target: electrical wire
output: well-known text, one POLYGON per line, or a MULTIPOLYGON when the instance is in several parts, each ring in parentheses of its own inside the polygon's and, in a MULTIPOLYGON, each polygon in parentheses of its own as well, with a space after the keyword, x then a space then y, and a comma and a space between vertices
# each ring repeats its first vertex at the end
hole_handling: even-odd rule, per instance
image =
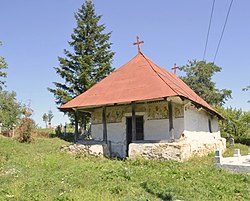
POLYGON ((231 1, 227 14, 225 22, 223 28, 221 36, 217 47, 213 61, 213 63, 214 63, 217 56, 220 45, 224 34, 225 29, 228 19, 230 12, 232 6, 233 0, 231 0, 231 1))
POLYGON ((203 57, 203 61, 204 61, 206 53, 207 46, 209 37, 210 30, 213 14, 215 2, 215 0, 213 0, 213 1, 210 17, 209 24, 207 34, 205 46, 203 57))

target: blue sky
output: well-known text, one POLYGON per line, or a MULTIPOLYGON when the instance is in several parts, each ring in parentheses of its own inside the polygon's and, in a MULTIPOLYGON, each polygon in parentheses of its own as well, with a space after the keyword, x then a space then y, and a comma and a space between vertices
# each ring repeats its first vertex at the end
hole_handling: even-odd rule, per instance
MULTIPOLYGON (((63 123, 68 120, 57 108, 54 102, 53 94, 47 91, 47 87, 53 87, 52 82, 60 80, 53 68, 58 66, 57 56, 64 56, 63 49, 69 49, 68 43, 71 33, 76 25, 74 14, 84 1, 80 0, 45 0, 41 1, 27 0, 22 1, 12 0, 1 2, 0 23, 0 41, 4 42, 0 49, 0 55, 6 58, 8 66, 7 90, 16 92, 18 100, 26 104, 30 103, 34 113, 33 117, 40 126, 44 126, 42 119, 43 113, 51 109, 54 114, 53 124, 63 123)), ((128 61, 137 54, 137 48, 132 45, 138 34, 145 43, 141 47, 142 52, 159 65, 169 70, 174 64, 183 65, 190 59, 202 60, 212 1, 188 0, 190 1, 178 0, 173 1, 165 0, 150 1, 136 0, 117 1, 112 0, 94 0, 97 14, 103 15, 101 22, 105 24, 107 32, 112 31, 111 39, 112 49, 115 53, 113 65, 116 69, 128 61)), ((250 59, 250 14, 249 10, 250 1, 244 0, 240 1, 234 1, 220 48, 215 63, 222 67, 222 72, 215 75, 214 80, 219 88, 231 89, 233 98, 225 105, 249 110, 250 104, 246 102, 250 98, 249 93, 242 92, 242 88, 250 84, 250 73, 249 69, 250 59)), ((225 19, 230 0, 216 1, 210 35, 207 48, 206 61, 212 61, 214 56, 225 19)))

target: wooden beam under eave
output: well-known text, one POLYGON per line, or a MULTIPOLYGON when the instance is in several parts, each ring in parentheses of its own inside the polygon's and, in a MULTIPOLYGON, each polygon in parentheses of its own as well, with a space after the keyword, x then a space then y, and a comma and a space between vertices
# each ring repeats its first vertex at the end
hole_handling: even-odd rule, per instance
POLYGON ((174 132, 173 117, 173 107, 171 99, 169 102, 168 100, 168 111, 169 117, 168 115, 169 119, 169 131, 171 139, 175 140, 174 139, 174 132))
POLYGON ((77 142, 79 133, 78 128, 78 119, 79 117, 78 110, 75 110, 75 114, 74 112, 75 116, 75 129, 74 142, 76 143, 77 142))
POLYGON ((135 102, 133 102, 131 103, 132 113, 132 142, 135 141, 136 141, 136 118, 135 109, 136 105, 135 102))
POLYGON ((103 140, 106 144, 107 142, 107 128, 106 113, 106 106, 103 106, 102 109, 102 117, 103 131, 103 140))

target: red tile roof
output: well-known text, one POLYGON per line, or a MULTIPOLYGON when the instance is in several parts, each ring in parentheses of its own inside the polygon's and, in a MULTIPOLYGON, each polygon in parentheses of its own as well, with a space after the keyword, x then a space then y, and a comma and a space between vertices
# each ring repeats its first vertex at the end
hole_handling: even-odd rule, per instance
POLYGON ((221 117, 209 104, 200 97, 178 77, 162 68, 153 62, 143 54, 140 51, 133 59, 115 71, 88 90, 70 101, 59 108, 61 110, 86 107, 87 108, 117 103, 128 103, 134 101, 151 100, 168 97, 178 96, 186 98, 216 114, 221 117))

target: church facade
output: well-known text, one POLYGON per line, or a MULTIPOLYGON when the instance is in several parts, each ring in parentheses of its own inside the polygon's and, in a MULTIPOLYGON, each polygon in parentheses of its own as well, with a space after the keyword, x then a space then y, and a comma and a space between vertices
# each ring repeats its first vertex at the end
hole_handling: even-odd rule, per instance
MULTIPOLYGON (((91 130, 92 142, 101 142, 108 147, 110 156, 121 157, 131 157, 160 158, 179 160, 184 160, 194 155, 204 155, 212 151, 225 149, 225 139, 221 138, 218 122, 221 117, 213 108, 194 92, 177 76, 160 67, 144 55, 138 47, 138 53, 134 58, 88 90, 60 107, 60 110, 74 112, 76 115, 80 113, 91 113, 91 130)), ((76 122, 76 133, 77 131, 77 120, 76 122)))
MULTIPOLYGON (((161 143, 164 144, 170 144, 186 143, 192 145, 201 147, 210 144, 209 146, 213 146, 214 143, 219 143, 219 145, 215 145, 214 149, 223 148, 225 142, 221 139, 218 123, 218 118, 211 115, 205 111, 197 107, 187 100, 183 101, 176 98, 166 100, 151 101, 144 103, 138 103, 135 105, 136 127, 136 133, 134 141, 132 138, 132 116, 131 105, 127 105, 111 106, 106 108, 107 134, 107 139, 110 143, 111 156, 126 157, 130 156, 134 153, 139 156, 143 156, 145 154, 136 149, 142 145, 157 144, 161 143), (171 100, 172 112, 172 117, 170 117, 169 110, 169 103, 171 100)), ((92 138, 99 141, 103 140, 102 108, 96 108, 91 114, 91 128, 92 138)), ((199 152, 199 150, 194 150, 191 152, 199 152)), ((214 150, 207 150, 208 152, 214 150)))

